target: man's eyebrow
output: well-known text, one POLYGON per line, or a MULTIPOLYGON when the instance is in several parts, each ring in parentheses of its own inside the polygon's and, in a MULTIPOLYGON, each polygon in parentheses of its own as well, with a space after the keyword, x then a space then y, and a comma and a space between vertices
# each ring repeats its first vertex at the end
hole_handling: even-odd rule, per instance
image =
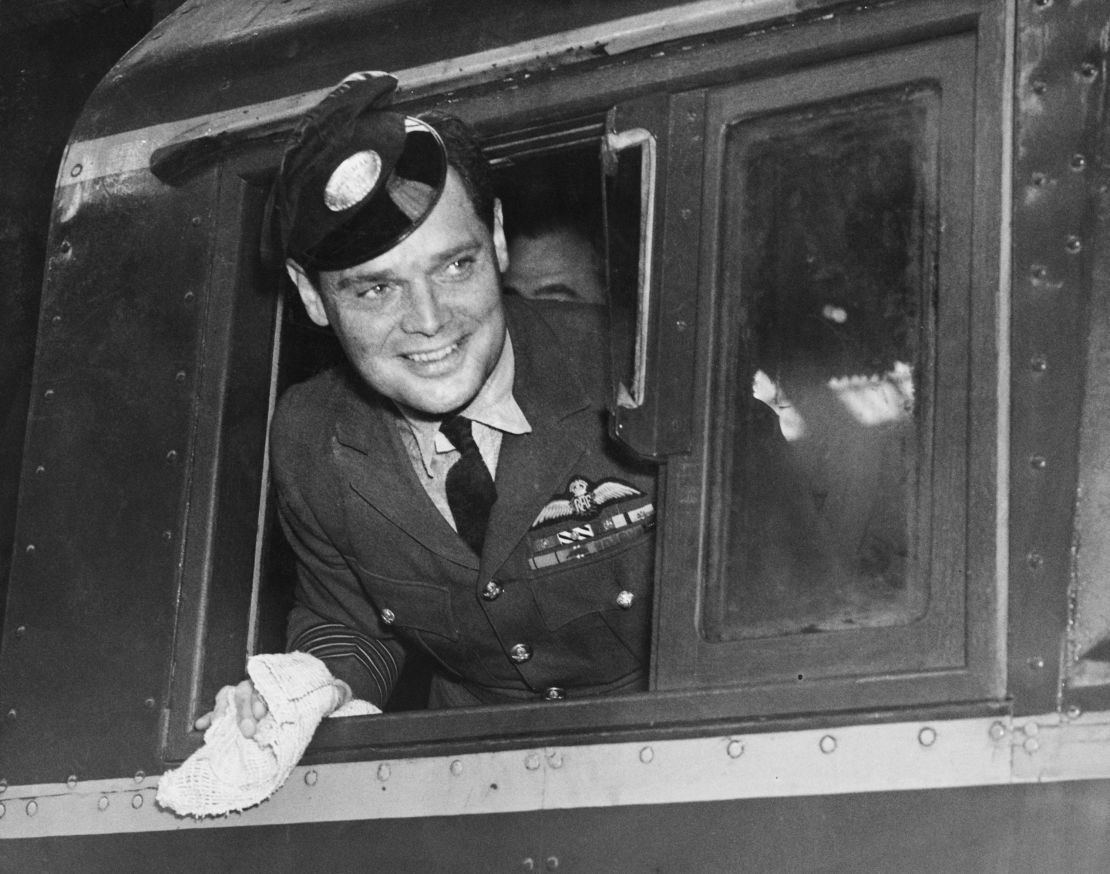
POLYGON ((439 264, 449 263, 462 255, 476 252, 482 250, 482 244, 481 240, 471 240, 441 252, 437 260, 439 264))
POLYGON ((389 282, 393 280, 395 277, 392 271, 377 271, 375 272, 361 272, 344 276, 336 282, 336 290, 341 291, 345 290, 353 286, 363 286, 389 282))

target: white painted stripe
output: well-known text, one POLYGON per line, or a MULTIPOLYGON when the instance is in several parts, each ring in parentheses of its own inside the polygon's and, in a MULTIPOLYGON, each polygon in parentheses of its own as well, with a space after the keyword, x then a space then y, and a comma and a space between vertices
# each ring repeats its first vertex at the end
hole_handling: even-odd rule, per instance
MULTIPOLYGON (((618 55, 661 42, 686 38, 798 13, 802 0, 702 0, 673 9, 646 13, 485 51, 447 59, 394 72, 399 81, 399 90, 413 96, 436 89, 469 86, 502 78, 539 61, 558 67, 591 58, 600 46, 609 55, 618 55)), ((244 131, 266 124, 292 121, 324 97, 331 88, 324 88, 261 103, 70 144, 58 175, 58 188, 103 177, 144 170, 149 166, 150 156, 158 148, 172 142, 188 141, 220 132, 244 131)))
POLYGON ((1063 722, 1056 714, 1018 720, 988 718, 853 726, 786 732, 520 750, 296 768, 285 786, 268 801, 247 812, 200 822, 179 818, 154 806, 157 778, 90 781, 70 788, 62 784, 10 787, 1 796, 0 839, 318 822, 333 822, 743 799, 812 796, 1110 778, 1110 711, 1063 722))

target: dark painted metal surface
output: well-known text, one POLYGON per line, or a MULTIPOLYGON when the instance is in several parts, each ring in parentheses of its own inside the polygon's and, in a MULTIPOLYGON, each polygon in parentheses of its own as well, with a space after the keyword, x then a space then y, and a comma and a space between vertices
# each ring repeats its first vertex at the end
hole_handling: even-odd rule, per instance
POLYGON ((1110 783, 1094 782, 807 798, 791 798, 438 818, 314 824, 0 842, 0 869, 30 873, 70 871, 255 872, 278 874, 309 872, 421 871, 457 874, 499 872, 557 872, 561 874, 606 874, 610 872, 761 872, 825 874, 897 872, 901 874, 1037 874, 1061 870, 1086 874, 1110 870, 1110 783))
POLYGON ((1019 713, 1045 712, 1056 708, 1061 686, 1061 654, 1067 622, 1079 434, 1095 222, 1091 165, 1105 124, 1106 56, 1103 40, 1110 17, 1110 5, 1102 0, 1020 0, 1018 18, 1014 180, 1011 411, 1010 578, 1009 687, 1019 713))
MULTIPOLYGON (((482 3, 480 16, 469 0, 358 0, 285 2, 281 0, 195 0, 185 3, 151 31, 103 82, 75 131, 75 139, 88 139, 162 122, 204 115, 332 85, 355 69, 399 70, 532 40, 625 17, 658 11, 676 5, 672 0, 577 0, 573 2, 494 0, 482 3)), ((578 58, 604 57, 607 49, 597 43, 574 48, 570 54, 578 58)), ((801 0, 799 7, 807 11, 841 4, 844 0, 801 0)), ((538 73, 565 59, 561 56, 532 65, 538 73)))
POLYGON ((168 201, 136 179, 108 178, 73 188, 58 201, 51 239, 24 460, 10 592, 0 655, 0 775, 12 782, 118 775, 157 769, 156 727, 161 710, 174 612, 196 370, 201 357, 195 341, 198 316, 205 306, 214 179, 208 176, 168 201))

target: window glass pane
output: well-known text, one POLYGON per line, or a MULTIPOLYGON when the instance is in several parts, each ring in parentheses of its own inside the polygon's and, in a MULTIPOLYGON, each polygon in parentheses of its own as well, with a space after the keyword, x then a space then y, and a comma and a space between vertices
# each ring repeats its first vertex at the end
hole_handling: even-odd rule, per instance
POLYGON ((719 407, 725 413, 715 436, 720 480, 715 486, 716 531, 702 616, 705 637, 720 640, 904 624, 922 615, 928 600, 920 527, 930 399, 929 373, 935 201, 937 93, 926 85, 831 102, 731 124, 725 131, 726 188, 720 245, 725 340, 720 364, 719 407))

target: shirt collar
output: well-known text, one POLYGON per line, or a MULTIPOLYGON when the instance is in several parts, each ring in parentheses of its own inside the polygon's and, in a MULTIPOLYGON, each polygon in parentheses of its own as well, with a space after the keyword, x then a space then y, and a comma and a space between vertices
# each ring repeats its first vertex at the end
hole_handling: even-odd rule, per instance
MULTIPOLYGON (((459 414, 499 432, 519 435, 532 432, 531 426, 512 393, 515 374, 515 358, 511 338, 507 332, 497 364, 475 397, 459 414)), ((415 440, 426 472, 432 476, 432 459, 435 454, 453 451, 455 447, 439 429, 438 423, 412 418, 404 408, 399 406, 400 411, 415 440)))

